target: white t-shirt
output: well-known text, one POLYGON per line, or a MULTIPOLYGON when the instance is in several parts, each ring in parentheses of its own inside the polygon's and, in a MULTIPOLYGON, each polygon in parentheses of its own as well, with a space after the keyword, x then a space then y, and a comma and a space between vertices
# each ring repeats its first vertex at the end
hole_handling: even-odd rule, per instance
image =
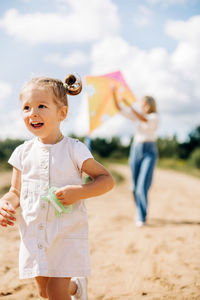
POLYGON ((127 107, 128 108, 121 107, 121 109, 120 113, 125 117, 131 120, 132 121, 136 122, 136 131, 134 137, 134 143, 151 142, 155 142, 157 137, 157 130, 159 122, 158 115, 159 114, 155 113, 146 114, 145 117, 148 121, 146 122, 144 122, 138 119, 135 114, 131 111, 131 109, 127 107))
POLYGON ((29 278, 38 276, 61 277, 88 276, 90 273, 90 264, 88 234, 88 224, 86 208, 82 199, 73 204, 73 208, 71 212, 67 214, 63 213, 60 217, 56 216, 54 208, 51 203, 44 201, 42 196, 47 196, 50 186, 62 187, 68 185, 82 184, 81 168, 84 161, 93 157, 86 145, 75 139, 64 137, 61 141, 56 144, 50 145, 41 143, 37 138, 28 141, 17 147, 9 159, 9 163, 21 171, 21 189, 20 200, 19 225, 21 240, 19 258, 19 268, 20 278, 29 278))

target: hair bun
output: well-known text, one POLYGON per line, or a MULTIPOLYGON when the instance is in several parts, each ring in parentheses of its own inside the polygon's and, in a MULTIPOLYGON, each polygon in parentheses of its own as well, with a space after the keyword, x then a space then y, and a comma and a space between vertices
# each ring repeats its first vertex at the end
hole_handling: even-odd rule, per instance
POLYGON ((67 94, 72 95, 76 95, 80 93, 82 89, 82 82, 80 76, 77 74, 71 74, 67 75, 64 81, 64 84, 63 84, 66 90, 67 94))

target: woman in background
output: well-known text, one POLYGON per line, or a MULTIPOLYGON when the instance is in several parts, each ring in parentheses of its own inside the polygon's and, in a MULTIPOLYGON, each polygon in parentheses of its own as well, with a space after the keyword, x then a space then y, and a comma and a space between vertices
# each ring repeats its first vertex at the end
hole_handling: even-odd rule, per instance
POLYGON ((113 95, 114 103, 116 107, 124 117, 125 117, 136 123, 136 132, 134 137, 134 141, 131 147, 129 161, 131 169, 132 175, 133 189, 133 193, 136 205, 136 226, 141 227, 145 225, 147 216, 148 200, 148 192, 152 182, 153 174, 154 169, 156 164, 157 156, 156 138, 157 138, 156 132, 158 127, 158 116, 157 112, 156 103, 153 97, 149 96, 143 96, 141 103, 141 113, 137 111, 128 103, 126 99, 122 99, 125 106, 120 105, 116 86, 113 90, 113 95))

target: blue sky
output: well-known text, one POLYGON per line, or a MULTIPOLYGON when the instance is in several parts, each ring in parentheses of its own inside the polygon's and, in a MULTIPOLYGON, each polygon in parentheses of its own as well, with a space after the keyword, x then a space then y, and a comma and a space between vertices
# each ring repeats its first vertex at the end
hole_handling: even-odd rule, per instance
MULTIPOLYGON (((176 133, 180 140, 184 140, 189 132, 200 123, 200 0, 76 0, 12 0, 8 1, 2 0, 0 4, 0 38, 1 42, 0 69, 0 124, 1 128, 0 138, 25 138, 29 137, 21 119, 19 99, 19 92, 24 83, 34 76, 43 75, 64 79, 65 75, 71 72, 78 72, 83 78, 87 75, 100 75, 117 70, 121 70, 128 84, 138 100, 144 95, 150 94, 156 98, 160 115, 160 121, 159 136, 171 136, 176 133)), ((69 99, 69 116, 62 126, 65 135, 72 132, 82 135, 87 133, 88 123, 86 90, 83 88, 83 94, 69 99)), ((134 126, 120 116, 115 116, 93 134, 106 137, 118 134, 126 136, 134 131, 134 126)))

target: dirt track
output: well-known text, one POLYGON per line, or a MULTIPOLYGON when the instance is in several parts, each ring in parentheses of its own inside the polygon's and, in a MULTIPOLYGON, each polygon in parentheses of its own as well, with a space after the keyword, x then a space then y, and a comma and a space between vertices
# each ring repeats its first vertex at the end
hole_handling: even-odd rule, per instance
MULTIPOLYGON (((127 178, 125 182, 115 187, 114 190, 105 195, 86 201, 89 217, 91 252, 93 273, 88 282, 88 292, 89 300, 147 300, 162 300, 166 299, 173 300, 195 300, 200 299, 200 180, 186 175, 170 171, 156 170, 153 184, 150 194, 150 200, 148 226, 138 229, 134 226, 134 207, 130 190, 130 172, 127 166, 114 166, 127 178)), ((32 280, 18 281, 18 248, 19 240, 17 226, 7 229, 1 228, 0 243, 0 299, 20 300, 39 299, 34 284, 32 280)))

